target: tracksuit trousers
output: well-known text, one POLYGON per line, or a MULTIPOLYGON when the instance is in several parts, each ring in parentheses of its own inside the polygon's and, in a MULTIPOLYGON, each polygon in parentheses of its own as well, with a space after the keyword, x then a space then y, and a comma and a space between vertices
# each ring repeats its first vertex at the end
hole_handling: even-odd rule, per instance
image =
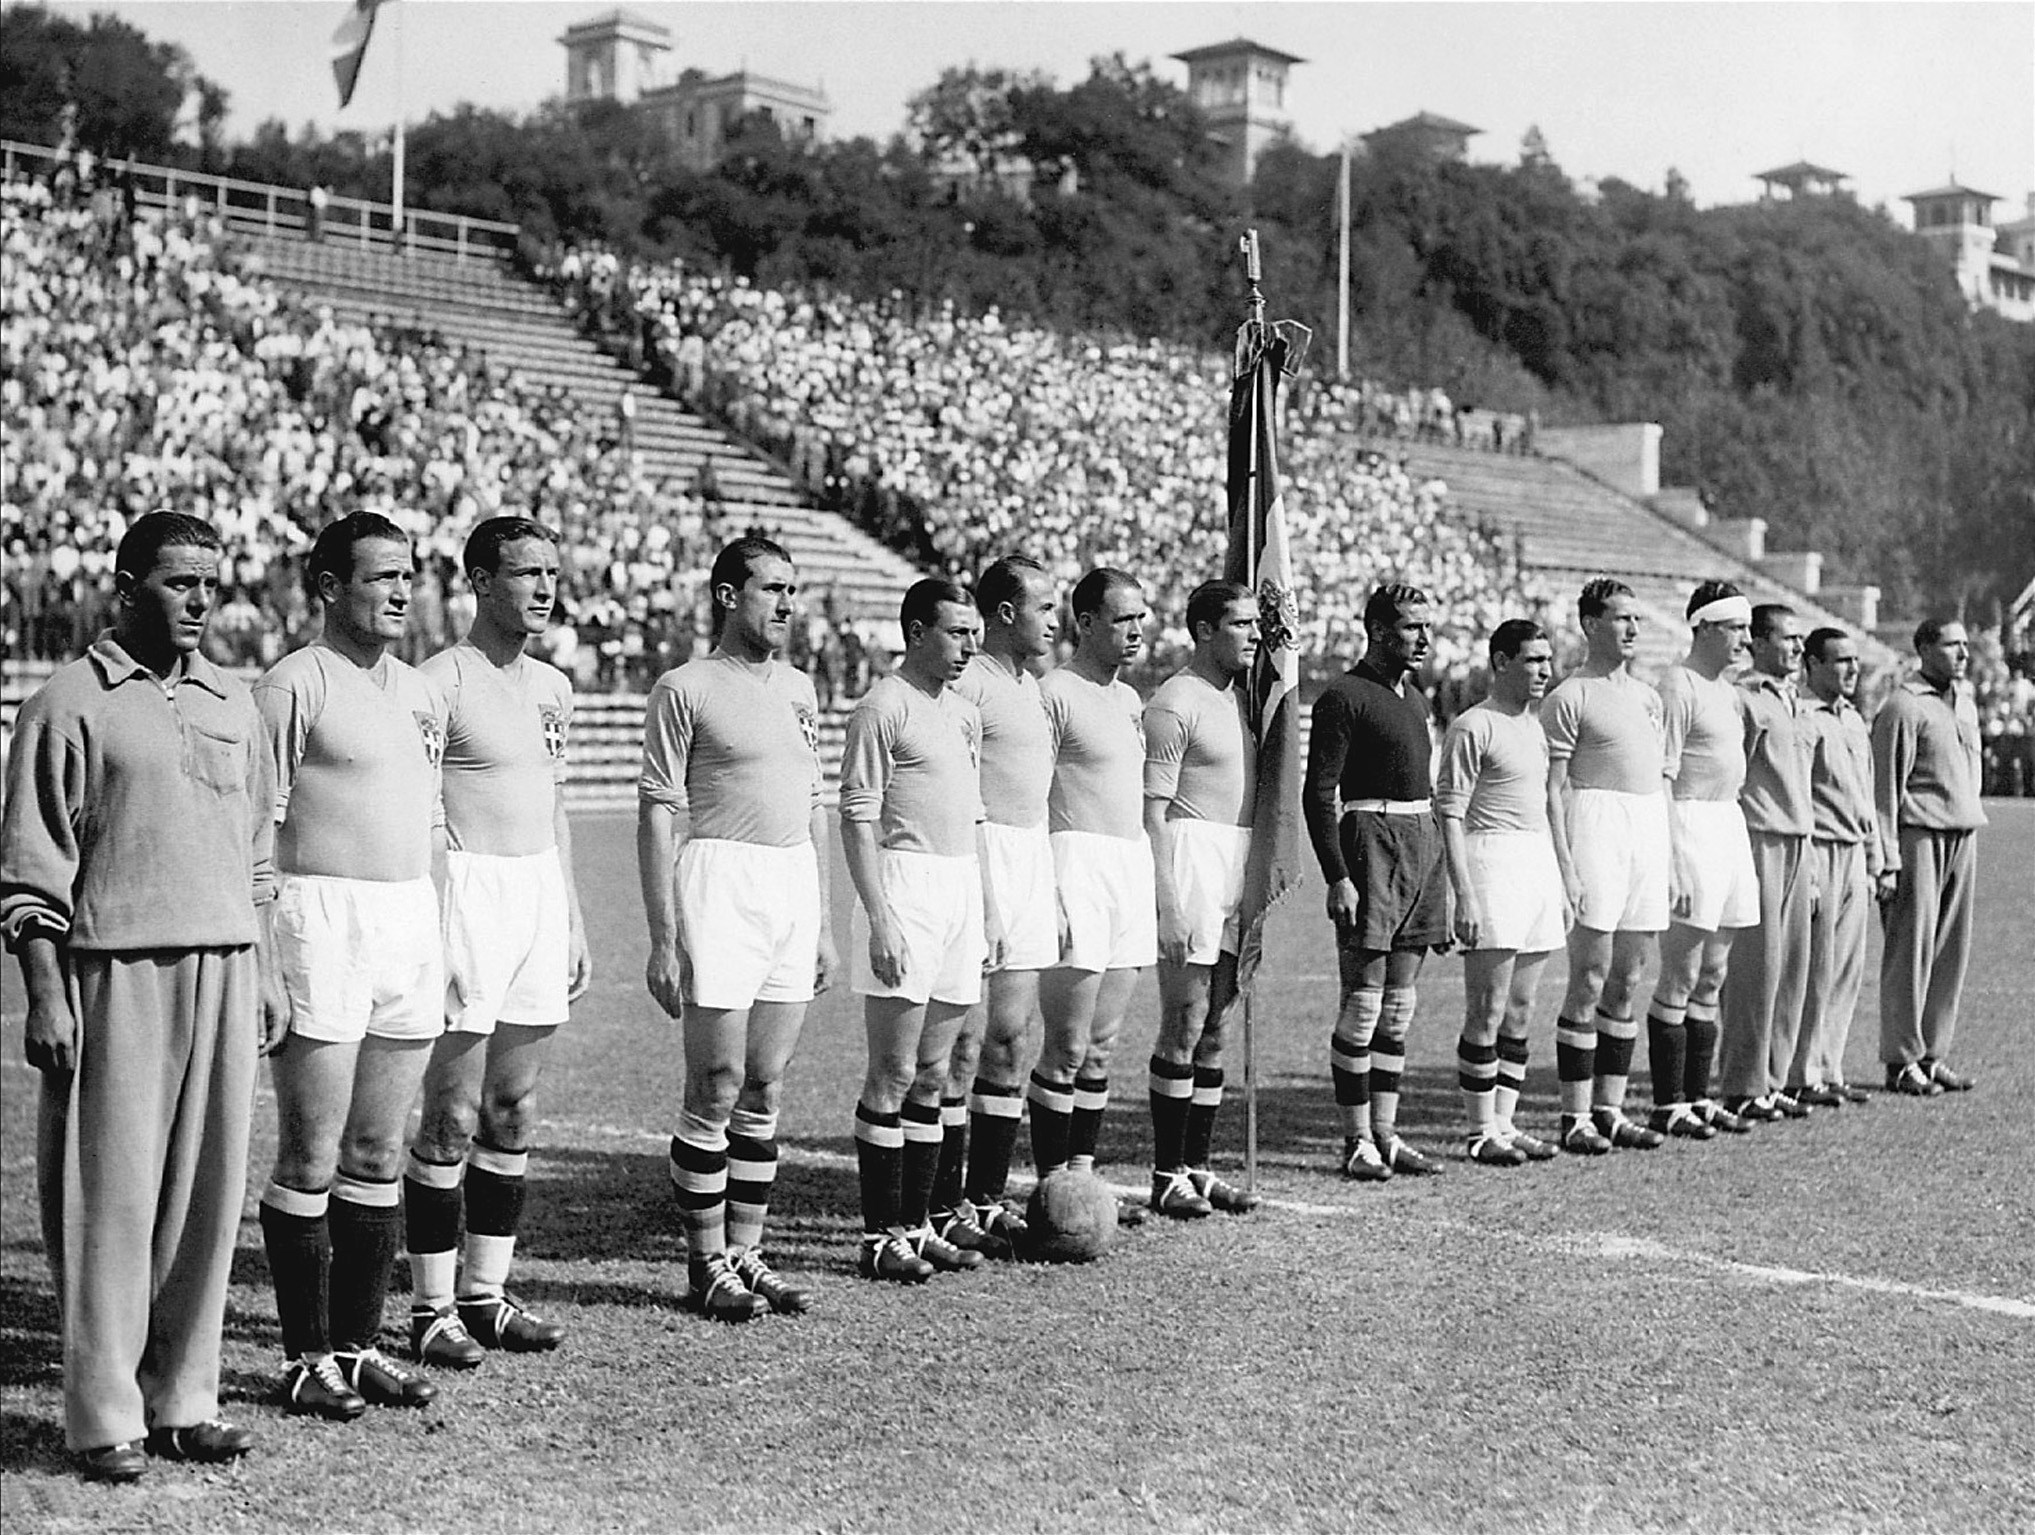
POLYGON ((1903 826, 1899 833, 1902 861, 1896 893, 1886 912, 1880 995, 1882 1061, 1891 1066, 1905 1066, 1923 1058, 1942 1059, 1951 1047, 1971 947, 1977 865, 1975 832, 1968 830, 1933 830, 1903 826))
POLYGON ((58 1161, 38 1169, 46 1238, 61 1234, 49 1257, 60 1303, 67 1444, 77 1451, 138 1439, 151 1427, 185 1427, 217 1416, 223 1317, 244 1192, 259 1038, 258 967, 253 947, 132 953, 70 951, 71 1004, 78 1027, 77 1068, 68 1076, 45 1074, 38 1154, 58 1161))

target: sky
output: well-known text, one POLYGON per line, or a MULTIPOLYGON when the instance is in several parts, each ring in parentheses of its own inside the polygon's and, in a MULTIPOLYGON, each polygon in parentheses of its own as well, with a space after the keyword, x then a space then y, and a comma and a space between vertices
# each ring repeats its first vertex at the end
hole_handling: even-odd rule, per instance
MULTIPOLYGON (((1472 159, 1511 162, 1527 129, 1538 124, 1560 166, 1577 180, 1614 177, 1657 190, 1675 166, 1704 206, 1755 197, 1754 172, 1804 158, 1848 173, 1860 200, 1906 215, 1901 195, 1956 180, 2005 198, 1997 218, 2022 215, 2035 188, 2035 4, 1764 0, 1694 3, 1376 0, 1089 4, 1071 0, 691 0, 683 4, 640 0, 627 8, 674 32, 673 65, 720 73, 743 67, 824 88, 834 104, 832 135, 887 138, 903 125, 906 100, 953 64, 1043 70, 1065 86, 1085 76, 1091 56, 1120 51, 1184 85, 1185 71, 1168 53, 1242 35, 1308 60, 1291 71, 1287 99, 1298 139, 1318 150, 1425 108, 1480 127, 1472 159)), ((348 9, 342 0, 56 0, 63 13, 114 12, 156 38, 177 42, 231 94, 230 133, 242 137, 264 118, 372 131, 425 116, 463 102, 521 112, 564 90, 563 29, 613 8, 600 0, 404 0, 385 6, 353 105, 340 112, 329 68, 329 37, 348 9)))

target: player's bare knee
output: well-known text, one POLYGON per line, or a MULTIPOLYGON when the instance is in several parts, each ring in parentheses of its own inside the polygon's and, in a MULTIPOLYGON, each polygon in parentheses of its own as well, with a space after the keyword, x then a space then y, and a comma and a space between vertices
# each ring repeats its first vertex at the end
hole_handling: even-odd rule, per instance
POLYGON ((716 1066, 687 1072, 684 1094, 684 1108, 716 1122, 725 1123, 731 1114, 743 1085, 742 1073, 736 1066, 716 1066))
POLYGON ((343 1139, 339 1151, 337 1171, 348 1176, 367 1181, 384 1182, 394 1180, 400 1172, 403 1150, 400 1134, 377 1131, 350 1131, 343 1139))
POLYGON ((425 1160, 442 1163, 456 1162, 464 1156, 468 1145, 482 1126, 482 1117, 478 1105, 463 1095, 427 1098, 412 1148, 425 1160))
POLYGON ((522 1085, 513 1089, 505 1088, 493 1090, 485 1098, 478 1118, 481 1132, 489 1144, 503 1150, 516 1151, 527 1147, 535 1126, 537 1105, 534 1092, 530 1086, 522 1085))

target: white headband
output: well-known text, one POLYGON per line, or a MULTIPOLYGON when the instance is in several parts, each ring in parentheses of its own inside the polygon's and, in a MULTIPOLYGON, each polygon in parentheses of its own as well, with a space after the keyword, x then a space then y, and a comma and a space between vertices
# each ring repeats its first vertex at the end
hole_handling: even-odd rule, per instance
POLYGON ((1750 623, 1752 616, 1752 606, 1748 598, 1741 595, 1733 595, 1715 599, 1689 615, 1688 621, 1692 627, 1711 622, 1730 622, 1736 620, 1750 623))

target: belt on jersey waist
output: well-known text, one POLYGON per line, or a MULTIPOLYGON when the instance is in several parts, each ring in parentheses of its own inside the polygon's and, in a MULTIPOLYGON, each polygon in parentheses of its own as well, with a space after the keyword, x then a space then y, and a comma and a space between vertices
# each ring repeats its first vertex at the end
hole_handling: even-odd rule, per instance
POLYGON ((1431 813, 1432 799, 1406 800, 1362 799, 1343 802, 1343 813, 1366 812, 1405 816, 1421 815, 1431 813))

